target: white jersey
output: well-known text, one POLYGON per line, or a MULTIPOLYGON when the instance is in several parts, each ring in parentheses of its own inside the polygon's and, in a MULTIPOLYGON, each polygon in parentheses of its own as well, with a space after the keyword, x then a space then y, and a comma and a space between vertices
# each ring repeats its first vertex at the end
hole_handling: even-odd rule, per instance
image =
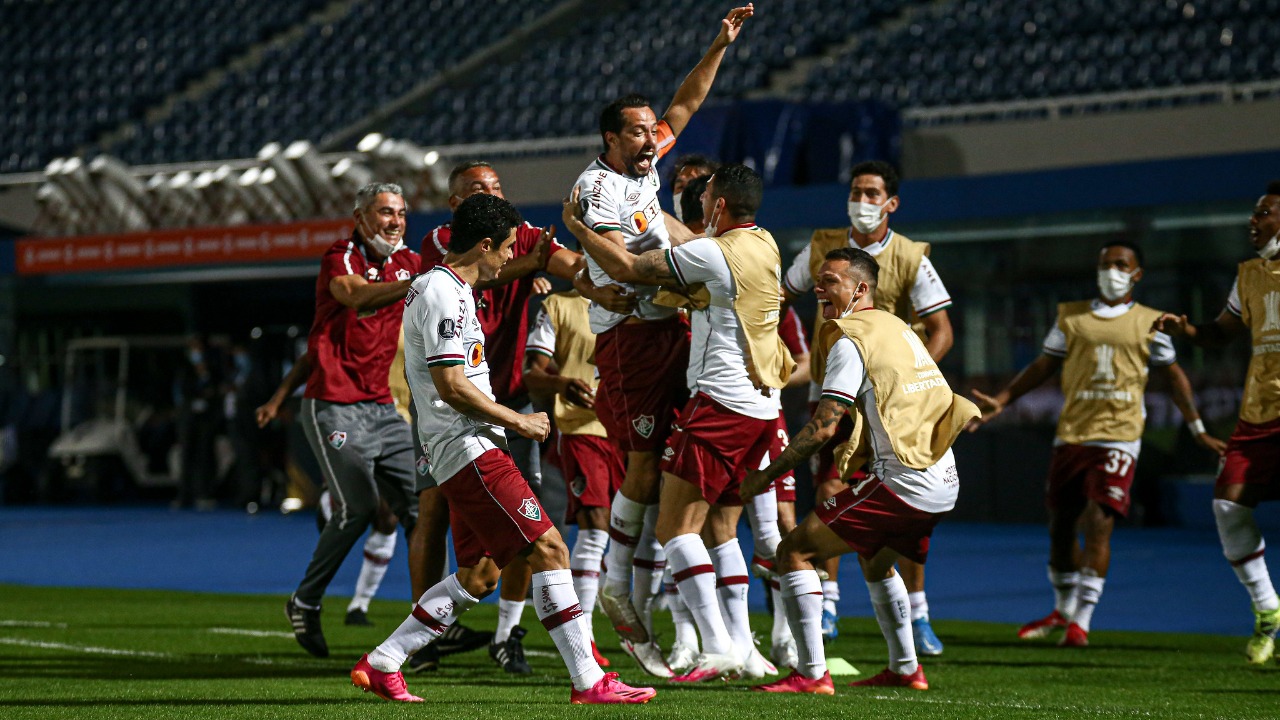
MULTIPOLYGON (((913 285, 909 293, 913 308, 918 316, 923 317, 951 306, 952 300, 928 256, 923 256, 913 285)), ((811 244, 807 244, 797 256, 789 267, 783 279, 784 286, 796 297, 814 288, 815 281, 810 270, 811 244)), ((874 257, 883 252, 893 241, 895 233, 890 229, 885 238, 862 249, 874 257)), ((859 248, 850 233, 848 245, 853 248, 859 248)))
POLYGON ((921 471, 905 466, 896 455, 878 412, 873 387, 856 344, 847 337, 841 337, 833 346, 828 356, 822 395, 846 403, 853 397, 866 418, 871 446, 870 472, 878 478, 906 503, 922 511, 934 513, 947 512, 954 507, 958 495, 959 483, 953 454, 950 448, 936 464, 921 471))
MULTIPOLYGON (((712 305, 691 313, 691 346, 687 381, 691 393, 701 392, 733 411, 750 417, 767 420, 777 418, 780 408, 780 392, 774 389, 767 398, 753 384, 748 373, 745 354, 746 338, 735 312, 729 308, 712 305)), ((668 262, 681 284, 703 283, 713 296, 732 298, 736 296, 736 286, 724 254, 713 239, 697 238, 667 251, 668 262)))
MULTIPOLYGON (((613 170, 599 157, 579 177, 575 185, 579 190, 586 225, 599 234, 616 230, 623 234, 627 251, 638 255, 650 250, 670 248, 670 242, 658 196, 660 181, 656 168, 643 177, 632 177, 613 170)), ((620 284, 638 294, 639 303, 632 316, 652 320, 668 318, 675 314, 675 309, 653 305, 651 301, 658 290, 655 286, 620 284)), ((629 316, 611 312, 593 302, 589 311, 592 331, 599 334, 625 320, 629 316)), ((615 283, 587 253, 586 262, 591 281, 598 286, 615 283)), ((659 157, 665 148, 659 147, 659 157)))
MULTIPOLYGON (((1148 364, 1154 367, 1164 367, 1174 364, 1177 359, 1176 350, 1169 335, 1156 331, 1149 345, 1150 354, 1148 364)), ((1055 322, 1046 336, 1041 349, 1046 354, 1059 358, 1065 358, 1067 354, 1067 338, 1055 322)), ((1131 441, 1105 440, 1082 442, 1084 446, 1116 449, 1129 455, 1136 461, 1140 453, 1141 445, 1141 438, 1131 441)), ((1132 307, 1134 302, 1111 306, 1095 298, 1091 304, 1091 313, 1100 318, 1111 319, 1125 315, 1132 307)), ((1060 439, 1055 438, 1054 447, 1064 444, 1060 439)), ((1143 407, 1143 418, 1147 413, 1143 407)))
POLYGON ((418 437, 427 464, 417 468, 420 475, 429 471, 438 484, 446 482, 479 456, 492 449, 507 449, 505 433, 501 427, 464 416, 442 400, 430 373, 432 367, 461 365, 468 380, 489 398, 494 399, 484 347, 485 338, 477 317, 472 287, 444 264, 440 264, 414 281, 404 302, 405 370, 417 413, 418 437))

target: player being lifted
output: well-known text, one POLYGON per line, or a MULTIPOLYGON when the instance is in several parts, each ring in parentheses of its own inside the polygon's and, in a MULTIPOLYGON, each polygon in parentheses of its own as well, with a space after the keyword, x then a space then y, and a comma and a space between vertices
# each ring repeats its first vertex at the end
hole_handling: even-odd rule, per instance
POLYGON ((747 614, 748 570, 735 534, 742 503, 737 487, 748 468, 755 468, 774 441, 782 389, 795 365, 778 335, 780 255, 772 236, 753 222, 764 192, 761 177, 743 164, 720 167, 709 181, 702 200, 708 235, 669 249, 653 249, 636 256, 583 224, 577 191, 564 205, 565 228, 578 237, 587 253, 612 278, 620 282, 683 288, 692 300, 692 346, 686 382, 695 394, 680 413, 680 419, 663 452, 660 506, 656 530, 682 598, 694 616, 702 641, 702 656, 693 670, 676 680, 699 681, 739 673, 752 678, 774 671, 754 647, 747 614), (699 533, 707 524, 712 543, 705 544, 699 533))
POLYGON ((1173 398, 1198 443, 1220 454, 1224 444, 1207 434, 1195 408, 1191 386, 1179 365, 1169 336, 1151 327, 1160 312, 1133 302, 1133 288, 1142 278, 1142 253, 1135 244, 1119 241, 1102 246, 1097 263, 1098 299, 1060 304, 1056 321, 1043 344, 1043 354, 993 397, 973 390, 984 415, 970 430, 997 417, 1007 406, 1061 370, 1065 401, 1059 420, 1047 485, 1050 545, 1048 576, 1055 593, 1055 609, 1046 617, 1027 623, 1017 633, 1023 639, 1042 638, 1065 628, 1059 645, 1067 647, 1087 646, 1091 619, 1104 587, 1110 561, 1110 539, 1117 517, 1127 517, 1145 420, 1144 395, 1149 366, 1159 368, 1169 380, 1173 398))
POLYGON ((1260 257, 1241 263, 1225 309, 1214 321, 1192 326, 1186 316, 1162 315, 1156 323, 1161 330, 1184 336, 1200 346, 1222 346, 1247 332, 1251 337, 1252 355, 1245 382, 1238 423, 1227 444, 1224 462, 1217 479, 1213 511, 1225 557, 1250 595, 1255 617, 1254 632, 1245 649, 1249 663, 1264 664, 1274 656, 1276 632, 1280 625, 1280 605, 1264 557, 1265 543, 1253 514, 1259 502, 1280 497, 1280 181, 1272 181, 1256 204, 1250 222, 1250 241, 1260 257))
POLYGON ((431 473, 448 503, 459 571, 431 587, 416 603, 411 614, 389 638, 359 661, 351 672, 352 683, 385 699, 406 702, 421 701, 407 691, 400 669, 410 655, 436 639, 465 612, 495 588, 496 577, 489 572, 473 572, 487 554, 498 567, 505 567, 517 554, 525 557, 531 569, 535 610, 568 667, 572 682, 571 703, 644 703, 656 694, 651 688, 632 688, 619 681, 616 673, 605 674, 593 658, 571 578, 567 548, 506 450, 505 427, 537 442, 546 438, 550 425, 545 413, 521 414, 494 402, 485 355, 485 340, 476 312, 472 283, 494 278, 508 259, 522 218, 506 200, 492 195, 475 194, 460 204, 454 212, 451 243, 443 262, 414 281, 404 306, 406 373, 418 412, 418 437, 425 451, 418 471, 431 473))
MULTIPOLYGON (((652 583, 635 582, 635 596, 628 598, 636 546, 653 541, 641 538, 648 513, 652 523, 659 485, 658 456, 670 431, 675 409, 687 396, 682 377, 689 360, 688 328, 673 309, 652 303, 656 287, 635 287, 639 307, 629 315, 613 313, 594 303, 590 310, 591 330, 597 334, 596 361, 601 376, 596 411, 609 436, 627 456, 626 478, 611 507, 606 579, 600 592, 600 603, 627 648, 649 672, 661 675, 670 673, 635 608, 648 604, 652 583)), ((575 186, 581 198, 585 225, 618 249, 635 254, 668 248, 672 243, 658 199, 660 180, 655 163, 674 147, 675 140, 707 97, 724 54, 754 10, 750 4, 729 11, 708 51, 680 85, 662 119, 657 119, 646 98, 632 94, 610 103, 601 113, 600 130, 606 151, 578 178, 575 186)), ((613 282, 600 265, 589 257, 588 274, 595 286, 613 282)))

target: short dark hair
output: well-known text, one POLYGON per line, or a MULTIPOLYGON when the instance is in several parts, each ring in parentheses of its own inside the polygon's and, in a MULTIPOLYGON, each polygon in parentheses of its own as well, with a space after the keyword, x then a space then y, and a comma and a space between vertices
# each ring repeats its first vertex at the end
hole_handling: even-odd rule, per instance
POLYGON ((690 180, 683 189, 680 200, 683 221, 687 223, 704 220, 701 197, 706 188, 711 176, 705 175, 690 180))
POLYGON ((1280 180, 1273 180, 1268 183, 1265 195, 1280 195, 1280 180))
POLYGON ((674 178, 687 168, 692 167, 701 168, 706 170, 705 175, 713 174, 720 166, 718 162, 705 155, 693 153, 678 156, 674 161, 672 172, 668 182, 674 182, 674 178))
POLYGON ((1113 247, 1120 247, 1129 249, 1134 255, 1139 267, 1145 267, 1144 255, 1140 246, 1136 243, 1129 240, 1118 239, 1105 242, 1099 249, 1099 253, 1113 247))
POLYGON ((605 133, 612 132, 616 134, 621 132, 624 124, 623 111, 627 109, 649 107, 651 104, 648 98, 637 93, 631 93, 615 100, 605 106, 600 115, 599 126, 602 141, 605 141, 605 133))
POLYGON ((455 210, 452 217, 449 250, 455 254, 463 254, 474 248, 479 241, 485 238, 491 238, 495 244, 499 244, 507 238, 511 230, 523 222, 522 216, 516 208, 506 200, 497 196, 483 193, 477 193, 465 199, 455 210))
POLYGON ((877 287, 879 266, 874 257, 860 248, 842 247, 828 252, 823 258, 827 261, 847 261, 854 276, 868 283, 869 287, 873 290, 877 287))
POLYGON ((858 177, 864 175, 874 175, 882 177, 888 197, 893 197, 898 194, 900 178, 896 169, 888 162, 876 160, 860 162, 851 169, 850 184, 858 177))
POLYGON ((487 168, 492 170, 493 166, 489 162, 481 160, 467 160, 459 163, 452 168, 448 176, 447 187, 451 194, 454 192, 454 184, 463 174, 470 170, 477 168, 487 168))
POLYGON ((727 214, 736 218, 753 220, 762 202, 763 196, 763 184, 761 176, 752 169, 742 164, 731 164, 719 168, 712 177, 711 183, 712 195, 716 198, 725 198, 727 214))

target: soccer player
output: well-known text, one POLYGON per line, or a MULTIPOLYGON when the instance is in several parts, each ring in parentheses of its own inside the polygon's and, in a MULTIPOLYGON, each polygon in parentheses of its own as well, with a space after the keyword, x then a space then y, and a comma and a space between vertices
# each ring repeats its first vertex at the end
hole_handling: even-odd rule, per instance
MULTIPOLYGON (((635 595, 628 598, 636 546, 652 541, 640 539, 650 507, 656 503, 659 483, 658 454, 668 434, 675 410, 686 396, 681 377, 688 365, 688 330, 674 309, 653 305, 654 288, 634 287, 639 304, 632 314, 611 312, 595 303, 590 309, 591 329, 597 335, 596 360, 601 379, 596 411, 609 436, 627 456, 627 476, 612 505, 606 579, 598 599, 629 652, 643 654, 642 666, 662 674, 666 666, 634 606, 647 604, 653 585, 637 581, 635 595)), ((579 177, 575 185, 584 206, 585 224, 615 246, 633 254, 671 246, 670 237, 657 195, 661 183, 655 165, 668 151, 707 96, 725 52, 754 10, 750 4, 729 11, 708 51, 681 84, 660 121, 644 97, 630 94, 607 105, 600 115, 600 130, 606 151, 579 177)), ((597 285, 613 282, 597 263, 588 258, 590 281, 597 285)))
POLYGON ((432 587, 417 601, 412 613, 388 639, 361 659, 351 672, 352 683, 385 699, 409 702, 422 700, 408 692, 400 668, 411 654, 435 639, 494 587, 496 578, 488 572, 472 572, 487 554, 499 568, 508 565, 514 557, 523 556, 532 570, 535 609, 569 669, 572 682, 571 703, 644 703, 656 694, 652 689, 632 688, 618 681, 616 673, 605 674, 592 657, 578 601, 573 589, 566 546, 506 450, 506 428, 537 442, 546 438, 550 425, 545 413, 520 414, 493 401, 483 333, 477 315, 472 283, 494 279, 510 256, 522 218, 505 199, 478 193, 461 203, 454 212, 450 247, 442 262, 416 280, 404 303, 406 373, 418 412, 418 439, 426 447, 421 469, 431 473, 449 504, 455 549, 460 570, 432 587))
POLYGON ((698 187, 689 187, 689 183, 695 179, 708 177, 719 167, 719 163, 706 156, 699 154, 686 154, 676 158, 671 178, 671 185, 674 216, 696 234, 701 234, 704 229, 694 227, 691 223, 701 220, 701 193, 705 185, 705 181, 698 187), (686 188, 688 188, 690 201, 686 203, 683 199, 686 188))
POLYGON ((1142 254, 1138 246, 1123 240, 1104 244, 1097 259, 1097 299, 1059 304, 1057 320, 1043 343, 1043 354, 993 397, 973 390, 984 415, 971 429, 993 420, 1011 403, 1061 370, 1064 404, 1059 420, 1047 485, 1050 545, 1048 576, 1055 595, 1055 609, 1046 617, 1027 623, 1018 632, 1018 638, 1034 640, 1064 629, 1060 647, 1086 647, 1092 615, 1103 591, 1110 561, 1110 539, 1117 517, 1127 517, 1145 420, 1144 395, 1149 366, 1159 369, 1169 380, 1173 399, 1199 444, 1220 454, 1225 446, 1204 431, 1187 377, 1177 363, 1170 337, 1151 325, 1162 313, 1134 302, 1132 289, 1143 278, 1142 254))
POLYGON ((692 346, 686 382, 694 390, 663 453, 660 507, 656 529, 681 596, 692 613, 702 640, 702 654, 694 669, 674 680, 693 683, 738 673, 757 678, 773 670, 755 648, 747 615, 747 567, 735 534, 742 504, 737 488, 747 468, 756 467, 775 439, 781 391, 795 365, 778 336, 780 255, 772 236, 753 222, 764 192, 761 177, 745 165, 729 165, 716 170, 702 198, 709 235, 668 249, 653 249, 636 256, 583 223, 577 193, 565 202, 564 221, 589 255, 610 277, 620 282, 681 288, 694 300, 691 315, 692 346), (699 533, 709 524, 710 550, 699 533))
MULTIPOLYGON (((569 280, 584 266, 582 256, 554 241, 554 228, 541 229, 526 222, 519 226, 512 259, 495 278, 478 282, 477 314, 488 343, 487 356, 493 369, 493 392, 498 403, 518 412, 532 412, 522 375, 527 310, 539 270, 569 280)), ((449 526, 448 506, 430 473, 418 474, 419 522, 410 540, 410 566, 415 598, 442 576, 447 558, 446 534, 449 526)), ((528 674, 533 671, 523 657, 523 629, 516 631, 524 609, 531 571, 519 556, 503 570, 498 624, 488 644, 490 657, 511 674, 528 674)), ((451 170, 448 180, 451 210, 473 194, 488 194, 504 198, 500 177, 490 163, 474 160, 461 162, 451 170)), ((412 671, 436 668, 440 655, 472 649, 486 641, 482 634, 456 623, 441 642, 431 644, 409 662, 412 671)), ((507 440, 518 469, 536 487, 540 485, 539 445, 509 431, 507 440)), ((451 241, 451 226, 447 223, 432 230, 423 240, 423 268, 429 268, 442 262, 451 241)), ((634 300, 619 296, 617 285, 590 289, 592 299, 623 312, 634 306, 634 300)))
POLYGON ((1219 347, 1248 332, 1252 347, 1238 423, 1227 444, 1223 464, 1217 477, 1213 510, 1224 555, 1249 594, 1255 616, 1254 631, 1246 647, 1246 658, 1252 664, 1265 664, 1275 655, 1275 637, 1280 626, 1280 605, 1264 557, 1265 543, 1253 514, 1259 502, 1276 498, 1280 482, 1280 181, 1272 181, 1255 205, 1249 224, 1250 240, 1259 257, 1241 263, 1225 308, 1213 322, 1191 325, 1186 316, 1163 315, 1156 321, 1159 329, 1186 337, 1199 346, 1219 347))
POLYGON ((608 541, 609 507, 625 476, 623 457, 607 436, 593 409, 598 378, 594 362, 595 335, 590 332, 588 310, 589 302, 575 290, 551 295, 545 299, 529 333, 526 349, 525 380, 533 396, 554 397, 555 440, 552 454, 556 457, 567 487, 566 522, 578 525, 578 532, 570 562, 574 586, 583 608, 583 616, 597 661, 603 666, 609 666, 595 647, 592 620, 604 552, 608 541))
POLYGON ((353 213, 357 227, 350 238, 336 241, 324 254, 317 280, 315 318, 307 341, 311 367, 302 404, 301 421, 337 506, 334 519, 324 526, 304 578, 284 608, 300 646, 316 657, 329 656, 320 621, 322 595, 348 553, 374 518, 381 497, 409 532, 416 520, 416 506, 411 503, 414 482, 413 447, 409 426, 396 412, 387 383, 402 318, 396 303, 408 293, 410 278, 420 270, 420 257, 402 244, 407 212, 400 186, 388 183, 373 183, 358 190, 353 213))
MULTIPOLYGON (((848 203, 849 228, 815 230, 810 245, 799 253, 783 278, 784 300, 788 303, 815 286, 818 269, 828 251, 841 247, 858 247, 876 258, 881 270, 875 297, 875 307, 891 312, 914 326, 935 362, 941 360, 953 345, 953 335, 948 312, 952 300, 929 258, 930 244, 913 241, 889 228, 889 216, 900 206, 898 174, 892 165, 881 161, 868 161, 853 166, 848 203)), ((930 625, 923 569, 907 556, 899 568, 909 590, 915 641, 919 654, 933 656, 942 654, 943 646, 930 625)), ((839 598, 838 559, 832 559, 825 568, 829 577, 823 584, 824 599, 823 636, 830 640, 838 635, 836 608, 839 598)), ((824 501, 845 487, 835 476, 836 461, 829 447, 819 453, 819 467, 815 477, 817 502, 824 501)), ((817 352, 811 358, 813 401, 821 387, 824 359, 817 352)), ((847 440, 851 425, 847 420, 831 446, 847 440)), ((823 322, 820 315, 815 322, 815 338, 823 322)))
MULTIPOLYGON (((776 560, 786 612, 798 645, 798 663, 788 678, 754 688, 760 691, 835 694, 826 665, 821 634, 822 590, 814 564, 852 551, 857 552, 879 626, 889 648, 889 665, 884 671, 853 686, 895 686, 924 690, 929 686, 916 657, 909 618, 907 588, 893 566, 903 556, 924 564, 932 531, 941 516, 955 505, 959 482, 950 446, 968 421, 980 415, 972 403, 954 394, 918 336, 900 317, 875 308, 875 289, 879 272, 875 258, 863 250, 845 247, 829 251, 818 269, 816 290, 826 324, 817 342, 825 360, 821 398, 814 415, 779 458, 762 471, 751 471, 741 489, 745 498, 758 493, 834 437, 839 421, 853 406, 856 410, 855 444, 866 425, 871 447, 853 449, 869 456, 867 477, 826 500, 780 543, 776 560)), ((841 467, 841 476, 850 477, 859 460, 841 467)))

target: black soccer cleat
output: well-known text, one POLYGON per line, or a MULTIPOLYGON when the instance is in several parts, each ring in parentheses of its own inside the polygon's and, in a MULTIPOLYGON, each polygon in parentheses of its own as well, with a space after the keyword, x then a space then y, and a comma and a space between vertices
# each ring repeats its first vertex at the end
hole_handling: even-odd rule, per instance
POLYGON ((344 620, 344 624, 348 626, 373 626, 374 624, 367 616, 366 611, 358 608, 355 608, 348 611, 344 620))
POLYGON ((439 669, 440 663, 440 654, 434 642, 419 650, 408 658, 405 668, 408 672, 418 673, 426 671, 434 672, 439 669))
POLYGON ((456 623, 447 628, 444 632, 432 645, 441 657, 453 654, 472 651, 484 647, 490 643, 493 636, 492 632, 474 630, 460 624, 456 623))
POLYGON ((329 650, 322 631, 320 619, 321 609, 305 609, 297 605, 292 595, 285 605, 285 614, 293 629, 295 637, 301 647, 314 657, 326 659, 329 655, 329 650))
POLYGON ((532 674, 532 670, 525 658, 522 640, 527 631, 523 628, 518 626, 513 628, 508 639, 500 643, 490 643, 489 648, 489 656, 508 673, 524 675, 532 674))

